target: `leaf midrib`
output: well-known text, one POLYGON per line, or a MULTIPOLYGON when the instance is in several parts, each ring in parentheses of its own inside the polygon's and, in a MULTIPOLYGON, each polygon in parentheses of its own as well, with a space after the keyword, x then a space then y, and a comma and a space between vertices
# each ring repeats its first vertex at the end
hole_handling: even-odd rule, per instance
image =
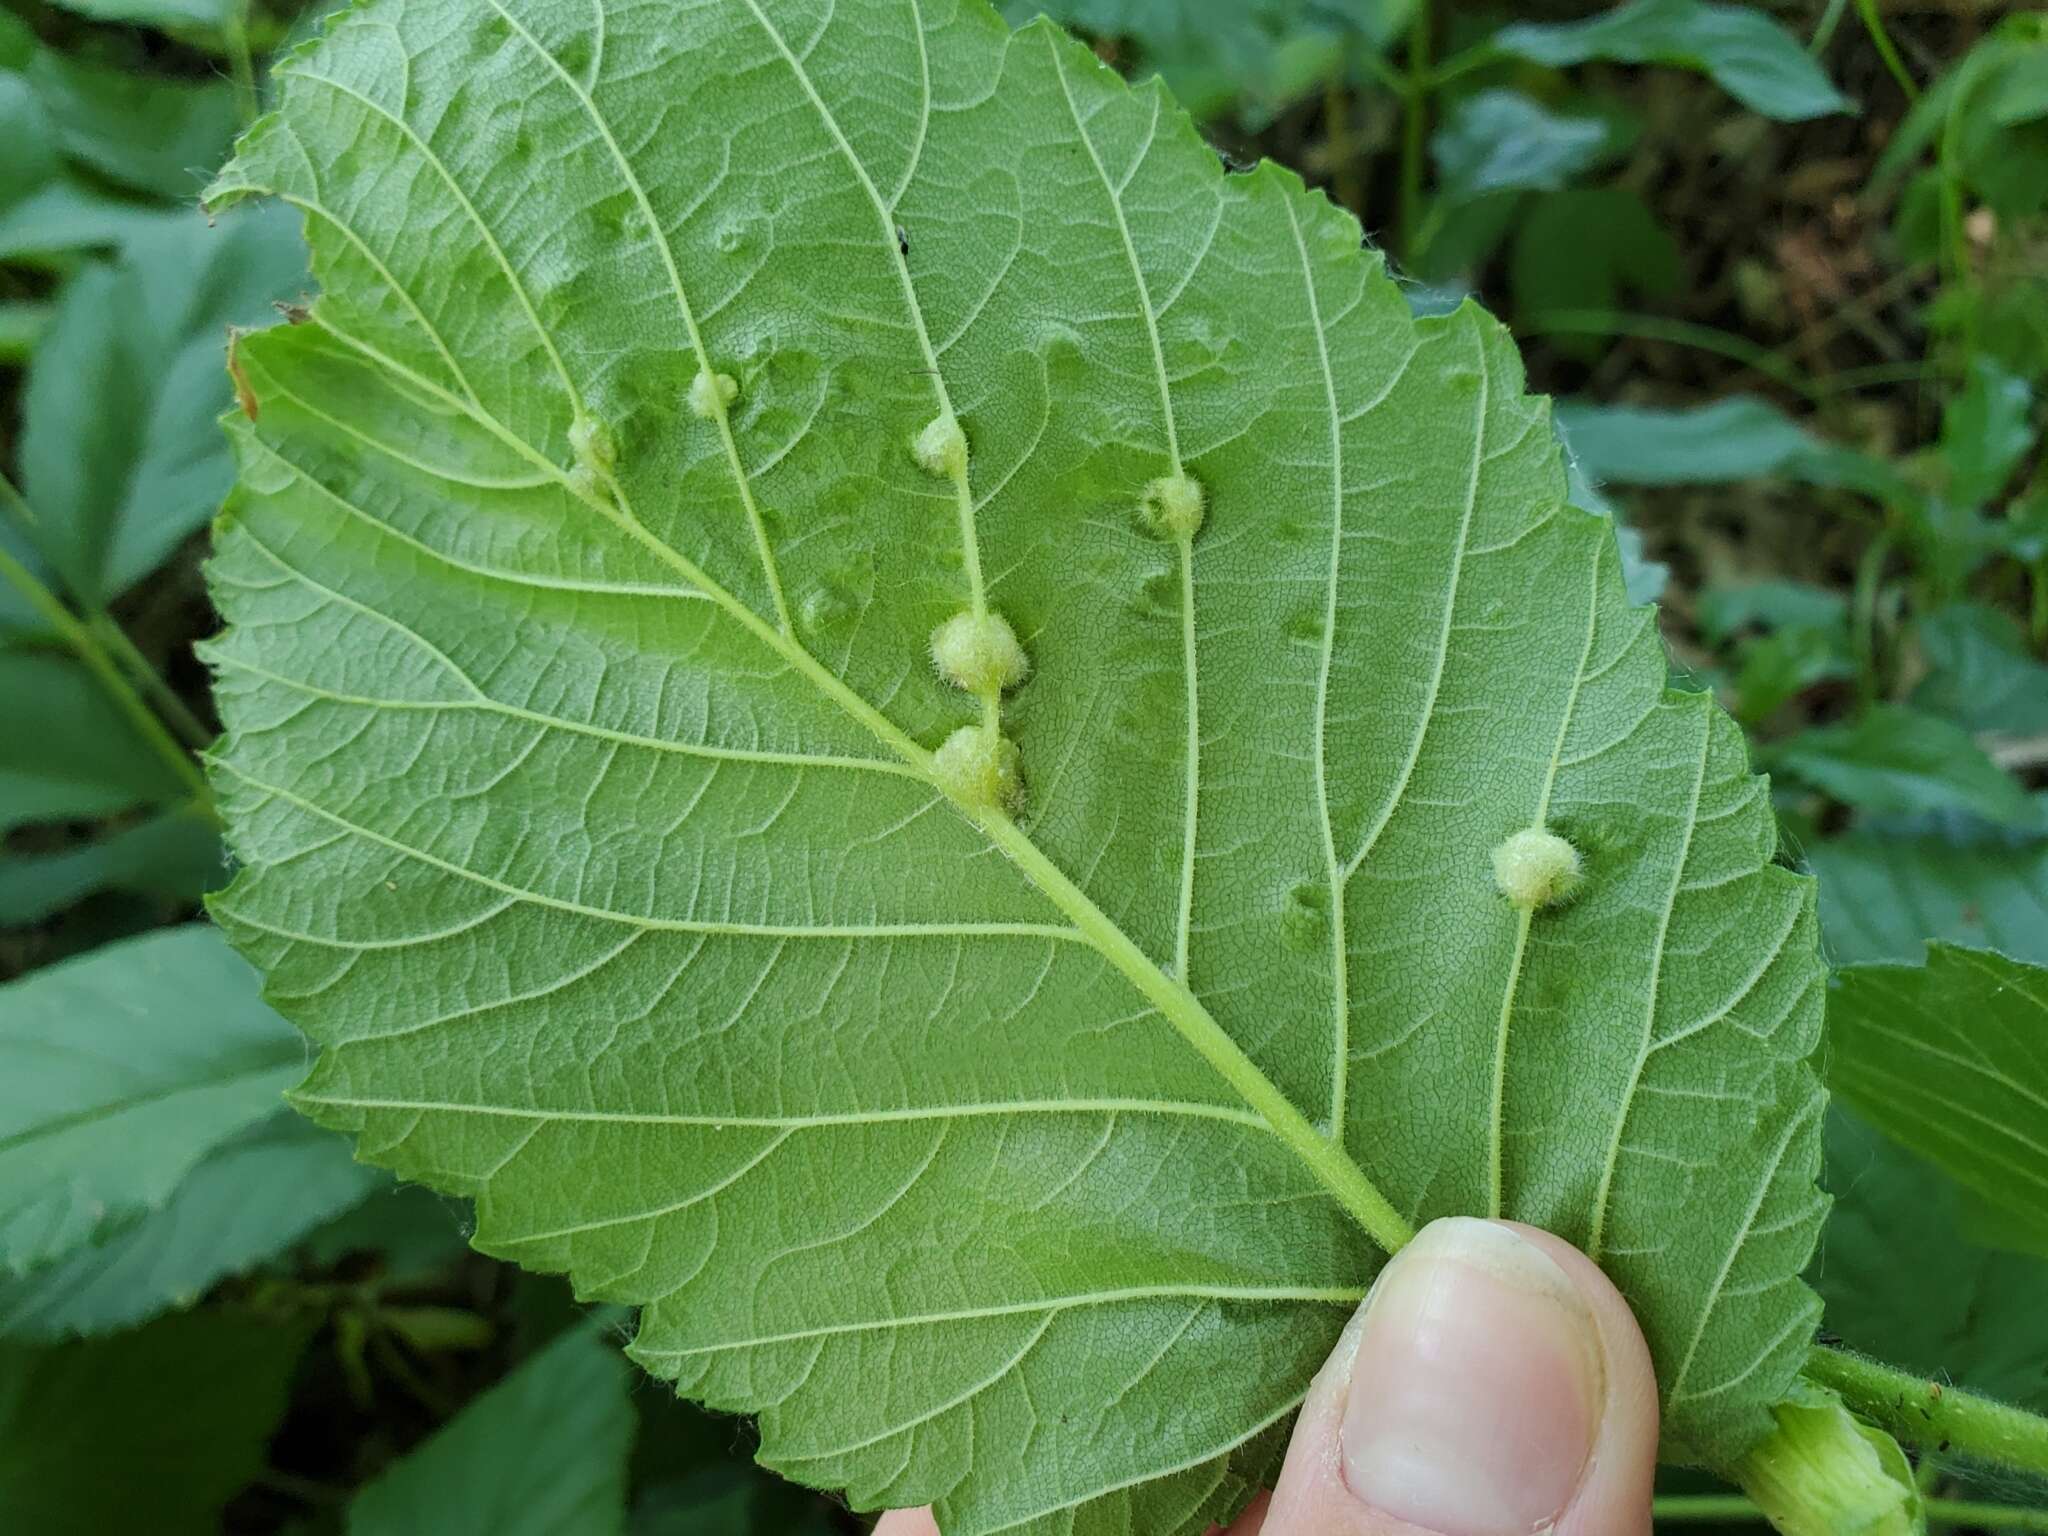
MULTIPOLYGON (((926 780, 1004 852, 1066 917, 1080 937, 1109 961, 1257 1114, 1385 1253, 1396 1252, 1414 1231, 1340 1144, 1317 1128, 1257 1065, 1183 982, 1168 975, 998 807, 967 804, 949 792, 924 749, 793 638, 770 623, 680 551, 658 537, 636 513, 623 484, 608 482, 616 501, 588 490, 478 402, 469 401, 323 320, 324 329, 377 363, 448 403, 534 464, 568 493, 689 582, 926 780)), ((302 66, 280 72, 339 90, 394 124, 449 186, 520 300, 579 412, 582 398, 502 247, 450 170, 409 125, 363 93, 302 66)), ((801 65, 752 1, 745 4, 767 30, 887 224, 887 216, 866 172, 801 65)), ((978 576, 971 495, 964 474, 956 477, 965 553, 978 576)), ((925 352, 931 349, 908 270, 899 265, 904 293, 925 352)), ((952 412, 937 365, 930 374, 943 411, 952 412)), ((302 807, 346 827, 355 827, 308 801, 302 807)), ((279 788, 250 780, 258 789, 292 798, 279 788)), ((272 188, 246 186, 233 189, 270 193, 272 188)), ((595 102, 585 95, 585 106, 597 117, 595 102)), ((888 251, 901 262, 891 237, 888 251)))

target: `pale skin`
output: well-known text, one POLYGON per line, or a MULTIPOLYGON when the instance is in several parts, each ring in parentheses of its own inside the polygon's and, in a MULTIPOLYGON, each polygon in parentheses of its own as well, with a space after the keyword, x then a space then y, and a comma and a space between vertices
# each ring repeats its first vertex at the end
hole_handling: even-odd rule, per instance
MULTIPOLYGON (((1309 1389, 1274 1489, 1258 1497, 1222 1536, 1646 1536, 1648 1532, 1658 1430, 1657 1392, 1647 1346, 1624 1300, 1596 1265, 1565 1241, 1520 1223, 1454 1218, 1427 1226, 1386 1269, 1309 1389)), ((875 1536, 939 1536, 929 1510, 899 1510, 883 1516, 875 1536)))

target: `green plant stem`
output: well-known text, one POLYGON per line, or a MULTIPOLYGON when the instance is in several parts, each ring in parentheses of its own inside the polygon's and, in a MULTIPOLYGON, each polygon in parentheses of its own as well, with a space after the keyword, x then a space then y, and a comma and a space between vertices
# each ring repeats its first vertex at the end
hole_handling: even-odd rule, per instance
MULTIPOLYGON (((1988 1502, 1930 1498, 1924 1504, 1930 1523, 1982 1526, 1995 1531, 2048 1532, 2048 1509, 2003 1506, 1988 1502)), ((1751 1500, 1739 1494, 1665 1495, 1653 1501, 1653 1517, 1659 1524, 1710 1523, 1745 1521, 1762 1522, 1766 1517, 1751 1500)))
POLYGON ((1804 1369, 1808 1378, 1839 1393, 1852 1410, 1902 1441, 1939 1453, 1951 1452, 2018 1472, 2048 1476, 2048 1419, 1842 1350, 1819 1346, 1811 1354, 1804 1369))
POLYGON ((239 113, 245 125, 254 122, 261 110, 249 37, 250 0, 241 0, 231 6, 224 24, 224 41, 228 55, 239 113))
POLYGON ((1885 26, 1876 0, 1856 0, 1857 9, 1866 31, 1885 66, 1900 86, 1909 103, 1917 100, 1920 93, 1885 26))
POLYGON ((155 702, 161 715, 192 750, 202 751, 212 743, 213 735, 149 662, 104 608, 94 608, 86 614, 86 624, 106 648, 155 702))
POLYGON ((1406 73, 1400 189, 1398 216, 1403 256, 1412 260, 1421 220, 1424 156, 1428 126, 1428 101, 1430 86, 1431 19, 1429 0, 1415 0, 1407 34, 1406 73))
POLYGON ((2048 557, 2034 562, 2029 566, 2029 578, 2031 593, 2029 628, 2031 640, 2037 650, 2048 649, 2048 557))
POLYGON ((1895 541, 1893 531, 1888 528, 1871 542, 1858 562, 1852 596, 1852 641, 1855 651, 1860 696, 1866 705, 1875 702, 1881 694, 1876 627, 1877 601, 1885 567, 1895 541))
POLYGON ((1808 52, 1816 55, 1825 50, 1834 35, 1846 5, 1846 0, 1828 0, 1824 12, 1808 44, 1808 52))
POLYGON ((1778 355, 1738 335, 1706 326, 1661 317, 1606 310, 1562 310, 1540 314, 1516 327, 1522 335, 1577 334, 1627 337, 1691 347, 1735 360, 1818 404, 1823 393, 1778 355))
POLYGON ((191 788, 196 805, 213 815, 212 796, 205 778, 192 756, 182 747, 122 673, 97 636, 75 617, 45 584, 8 551, 0 547, 0 578, 16 589, 93 674, 111 698, 176 775, 191 788))

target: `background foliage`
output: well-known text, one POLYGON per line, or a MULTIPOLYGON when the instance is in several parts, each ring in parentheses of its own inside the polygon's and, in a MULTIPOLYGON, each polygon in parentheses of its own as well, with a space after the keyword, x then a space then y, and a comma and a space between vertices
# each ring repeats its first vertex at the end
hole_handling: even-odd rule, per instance
MULTIPOLYGON (((1831 1009, 1838 1061, 1827 1180, 1838 1200, 1814 1272, 1834 1332, 1870 1351, 2048 1410, 2048 1173, 2014 1139, 1927 1131, 1961 1109, 2039 1135, 2048 944, 2048 492, 2039 397, 2048 380, 2048 19, 1960 0, 1731 6, 1640 0, 1609 11, 1305 0, 1035 0, 1005 5, 1015 20, 1049 8, 1133 76, 1161 73, 1233 163, 1271 154, 1356 211, 1429 311, 1473 290, 1513 325, 1573 457, 1579 503, 1618 518, 1633 594, 1657 599, 1680 674, 1721 693, 1772 776, 1791 855, 1818 874, 1829 958, 1849 971, 1831 1009), (2009 1010, 2013 1054, 1988 1064, 2013 1106, 1917 1061, 1942 1021, 2009 1010)), ((581 1316, 560 1288, 468 1252, 466 1210, 355 1165, 344 1143, 275 1108, 305 1054, 196 912, 227 871, 195 752, 214 724, 193 643, 216 627, 196 577, 206 522, 227 487, 225 331, 277 322, 307 287, 295 221, 276 210, 235 211, 210 230, 193 200, 266 90, 264 62, 313 18, 240 0, 72 0, 0 10, 0 572, 0 835, 0 1027, 0 1525, 97 1532, 146 1499, 166 1530, 850 1530, 842 1511, 751 1471, 747 1427, 682 1408, 619 1359, 615 1318, 581 1316)), ((1971 1473, 1934 1459, 1924 1480, 1979 1491, 1971 1473)))

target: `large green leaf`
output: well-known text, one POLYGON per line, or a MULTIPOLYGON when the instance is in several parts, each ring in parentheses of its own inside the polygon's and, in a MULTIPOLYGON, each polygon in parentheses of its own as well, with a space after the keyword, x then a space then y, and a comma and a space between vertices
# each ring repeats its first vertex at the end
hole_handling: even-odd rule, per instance
POLYGON ((1992 1205, 2007 1208, 2029 1227, 2048 1231, 2048 997, 2048 971, 1990 951, 1934 943, 1923 965, 1872 965, 1847 968, 1835 979, 1828 1008, 1829 1084, 1874 1126, 1932 1161, 1992 1205))
POLYGON ((204 1311, 170 1317, 129 1333, 44 1350, 0 1343, 0 1529, 29 1536, 105 1536, 112 1532, 147 1530, 151 1536, 218 1536, 222 1505, 262 1467, 267 1442, 283 1414, 290 1377, 306 1338, 304 1328, 225 1311, 204 1311))
POLYGON ((1559 23, 1521 23, 1502 28, 1493 41, 1503 51, 1556 67, 1598 60, 1670 65, 1701 71, 1746 106, 1769 117, 1796 121, 1853 109, 1853 104, 1836 90, 1797 39, 1761 11, 1746 5, 1709 3, 1705 0, 1635 0, 1582 21, 1559 23))
POLYGON ((1135 90, 1047 25, 1009 36, 986 6, 751 0, 687 10, 433 1, 350 10, 317 53, 283 66, 283 112, 254 129, 215 197, 275 192, 307 210, 322 294, 307 325, 270 329, 239 349, 254 404, 211 578, 231 627, 211 651, 228 726, 216 774, 244 871, 217 911, 322 1053, 299 1102, 402 1174, 478 1199, 479 1245, 642 1308, 635 1356, 715 1407, 760 1413, 766 1461, 867 1507, 939 1500, 944 1529, 1198 1530, 1265 1476, 1314 1369, 1405 1224, 1448 1211, 1515 1213, 1592 1250, 1630 1295, 1657 1351, 1672 1443, 1715 1462, 1745 1449, 1804 1356, 1816 1305, 1798 1279, 1818 1224, 1817 962, 1809 885, 1771 864, 1775 824, 1735 728, 1702 697, 1669 695, 1650 614, 1627 606, 1608 524, 1567 508, 1557 448, 1505 335, 1474 308, 1418 323, 1345 216, 1275 166, 1229 175, 1157 87, 1135 90), (1534 822, 1570 835, 1588 876, 1571 904, 1523 914, 1496 889, 1492 851, 1534 822), (934 673, 933 629, 987 606, 1021 637, 1032 675, 1000 698, 1005 647, 988 645, 979 700, 934 673))
POLYGON ((93 1245, 18 1277, 0 1278, 0 1335, 31 1340, 97 1334, 134 1325, 174 1306, 188 1305, 219 1281, 273 1259, 330 1218, 361 1203, 385 1176, 351 1159, 347 1142, 286 1111, 223 1144, 195 1167, 159 1211, 93 1245))
POLYGON ((625 1527, 626 1471, 636 1420, 628 1397, 631 1371, 618 1352, 589 1324, 562 1336, 485 1393, 424 1444, 359 1493, 348 1510, 348 1536, 436 1536, 459 1531, 491 1532, 493 1536, 620 1536, 625 1527))
POLYGON ((276 1110, 280 1093, 301 1075, 304 1047, 258 995, 255 978, 210 929, 192 925, 114 944, 0 988, 0 1274, 45 1263, 165 1203, 194 1165, 216 1146, 276 1110))

